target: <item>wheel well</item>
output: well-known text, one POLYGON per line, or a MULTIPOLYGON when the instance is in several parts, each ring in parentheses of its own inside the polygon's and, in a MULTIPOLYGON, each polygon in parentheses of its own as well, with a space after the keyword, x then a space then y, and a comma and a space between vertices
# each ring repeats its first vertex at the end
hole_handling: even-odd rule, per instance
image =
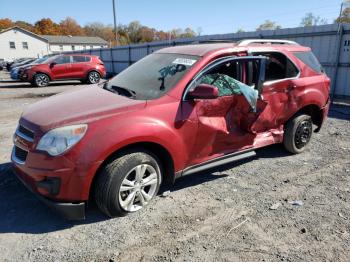
POLYGON ((115 159, 129 152, 134 150, 141 149, 148 151, 156 156, 159 160, 161 165, 161 169, 163 170, 163 182, 168 183, 173 183, 174 179, 174 163, 172 158, 170 154, 167 149, 160 145, 156 143, 150 142, 141 142, 132 144, 119 149, 111 154, 105 159, 96 172, 92 181, 90 188, 89 198, 91 198, 93 191, 94 184, 97 177, 101 170, 109 163, 115 159))
POLYGON ((87 78, 89 74, 89 73, 93 72, 97 72, 100 76, 101 78, 101 74, 98 70, 94 69, 92 69, 88 71, 86 75, 87 78))
POLYGON ((305 114, 311 116, 311 117, 313 124, 317 126, 317 129, 314 131, 317 132, 320 130, 323 120, 323 113, 320 107, 316 105, 312 104, 310 105, 308 105, 302 108, 294 114, 292 118, 293 118, 298 114, 305 114))
POLYGON ((35 75, 40 74, 38 73, 43 74, 44 74, 48 76, 50 81, 51 81, 51 79, 50 75, 44 72, 38 71, 39 72, 35 72, 35 74, 33 76, 34 79, 35 75))

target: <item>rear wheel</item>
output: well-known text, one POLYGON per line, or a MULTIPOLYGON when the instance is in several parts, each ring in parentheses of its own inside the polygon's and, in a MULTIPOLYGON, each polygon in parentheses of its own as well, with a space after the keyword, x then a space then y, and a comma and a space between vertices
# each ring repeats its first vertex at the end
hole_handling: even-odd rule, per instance
POLYGON ((49 85, 50 80, 49 76, 43 73, 38 73, 33 77, 33 81, 31 82, 33 86, 40 87, 45 87, 49 85))
POLYGON ((145 151, 141 151, 139 152, 132 152, 122 156, 107 165, 98 176, 95 185, 95 200, 100 210, 107 215, 111 217, 127 215, 129 213, 137 211, 146 206, 156 195, 159 189, 161 182, 161 172, 158 159, 150 153, 145 151))
POLYGON ((284 137, 283 142, 286 149, 290 152, 296 154, 303 152, 310 141, 313 133, 312 120, 310 116, 305 114, 301 114, 288 121, 285 127, 284 137))
POLYGON ((101 77, 99 73, 95 71, 91 71, 90 73, 89 71, 86 82, 89 84, 95 84, 99 82, 101 78, 101 77))

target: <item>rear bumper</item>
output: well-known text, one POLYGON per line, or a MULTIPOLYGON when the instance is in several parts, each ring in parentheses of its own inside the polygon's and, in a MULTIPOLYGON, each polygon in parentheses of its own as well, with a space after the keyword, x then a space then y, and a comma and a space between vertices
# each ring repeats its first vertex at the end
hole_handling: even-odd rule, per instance
POLYGON ((22 175, 14 168, 14 172, 19 180, 24 184, 26 188, 34 194, 38 199, 64 218, 68 220, 81 220, 85 219, 85 206, 86 206, 85 202, 75 203, 56 202, 48 199, 42 196, 33 190, 33 188, 28 185, 25 181, 22 175))

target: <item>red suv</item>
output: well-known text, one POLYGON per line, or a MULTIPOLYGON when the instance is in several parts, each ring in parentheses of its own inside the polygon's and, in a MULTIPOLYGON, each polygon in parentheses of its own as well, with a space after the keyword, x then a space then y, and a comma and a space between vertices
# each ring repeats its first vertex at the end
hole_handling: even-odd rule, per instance
POLYGON ((286 149, 293 153, 300 153, 306 148, 314 131, 319 131, 328 113, 330 80, 309 48, 290 41, 276 40, 246 40, 238 43, 213 43, 171 47, 160 50, 140 60, 103 85, 53 96, 32 105, 23 113, 14 137, 12 160, 15 172, 21 180, 45 202, 70 219, 84 219, 86 202, 92 197, 102 212, 112 217, 136 211, 147 205, 156 195, 162 182, 173 182, 177 178, 230 162, 254 156, 255 149, 282 142, 286 149))
POLYGON ((106 71, 103 63, 97 56, 85 55, 73 55, 63 54, 50 57, 40 64, 33 65, 28 67, 22 72, 20 77, 22 81, 30 82, 34 86, 43 87, 48 85, 50 81, 73 80, 79 80, 91 84, 95 84, 99 82, 101 78, 105 77, 106 71))

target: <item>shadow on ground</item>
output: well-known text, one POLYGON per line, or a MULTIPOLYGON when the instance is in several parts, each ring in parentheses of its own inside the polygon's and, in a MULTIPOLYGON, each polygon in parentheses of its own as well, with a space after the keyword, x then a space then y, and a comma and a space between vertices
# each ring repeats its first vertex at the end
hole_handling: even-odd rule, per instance
POLYGON ((346 104, 332 104, 329 111, 328 117, 333 118, 335 118, 343 120, 350 120, 350 105, 346 104))
POLYGON ((42 203, 30 192, 25 187, 14 175, 10 163, 6 163, 4 164, 0 164, 0 210, 1 214, 0 219, 0 233, 26 233, 37 234, 62 230, 68 228, 81 224, 89 224, 108 219, 98 211, 94 205, 88 208, 87 213, 87 219, 83 221, 69 221, 65 220, 59 216, 42 203))
MULTIPOLYGON (((90 203, 86 214, 86 220, 82 221, 68 221, 63 219, 38 200, 32 193, 28 191, 16 177, 12 171, 11 163, 0 164, 0 233, 26 233, 37 234, 63 230, 81 224, 89 224, 109 219, 101 213, 93 203, 90 203)), ((177 191, 200 184, 229 176, 225 171, 246 163, 254 159, 261 158, 268 158, 288 156, 289 154, 279 145, 274 145, 258 151, 255 157, 222 166, 178 179, 174 185, 162 187, 161 192, 166 190, 177 191)))
POLYGON ((222 178, 229 176, 225 171, 229 170, 253 160, 257 160, 260 158, 278 158, 290 156, 291 154, 284 149, 282 145, 278 144, 272 145, 267 147, 256 150, 256 156, 234 162, 224 165, 209 169, 205 171, 199 173, 191 174, 191 175, 179 178, 174 185, 162 187, 161 193, 166 190, 175 191, 181 190, 185 188, 191 187, 207 182, 222 178))
MULTIPOLYGON (((21 88, 37 88, 30 85, 32 84, 26 82, 8 81, 0 81, 0 89, 3 88, 8 88, 12 89, 21 88)), ((73 80, 74 81, 51 82, 50 81, 49 87, 52 86, 58 86, 73 85, 77 85, 84 84, 77 80, 73 80)))

